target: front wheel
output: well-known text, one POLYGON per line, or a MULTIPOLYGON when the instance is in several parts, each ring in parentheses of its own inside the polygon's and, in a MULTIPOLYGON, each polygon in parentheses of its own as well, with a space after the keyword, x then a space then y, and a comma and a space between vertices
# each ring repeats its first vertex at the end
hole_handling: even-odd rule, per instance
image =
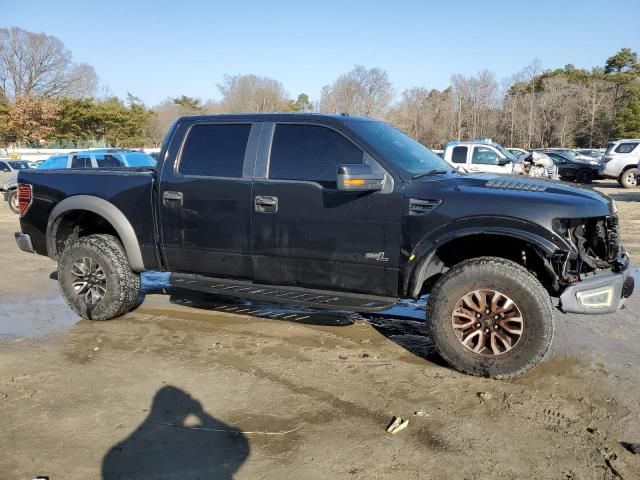
POLYGON ((582 169, 577 172, 576 175, 575 179, 577 183, 584 184, 588 184, 592 182, 594 177, 593 173, 591 170, 587 169, 582 169))
POLYGON ((549 351, 554 334, 553 308, 548 294, 538 280, 523 267, 512 261, 496 257, 480 257, 461 262, 449 270, 434 286, 427 305, 427 327, 436 350, 452 367, 466 374, 501 379, 516 377, 528 371, 542 361, 549 351))
POLYGON ((18 214, 19 214, 19 207, 18 202, 17 191, 18 190, 14 189, 10 191, 9 191, 7 196, 7 200, 9 207, 13 213, 18 214))
POLYGON ((632 168, 625 170, 622 174, 619 179, 619 183, 625 188, 635 188, 637 185, 637 178, 636 176, 637 172, 637 168, 632 168))
POLYGON ((58 263, 58 281, 61 292, 72 310, 84 318, 92 320, 109 320, 124 314, 139 305, 140 293, 140 276, 131 270, 126 253, 120 241, 112 235, 98 234, 80 238, 64 249, 58 263))

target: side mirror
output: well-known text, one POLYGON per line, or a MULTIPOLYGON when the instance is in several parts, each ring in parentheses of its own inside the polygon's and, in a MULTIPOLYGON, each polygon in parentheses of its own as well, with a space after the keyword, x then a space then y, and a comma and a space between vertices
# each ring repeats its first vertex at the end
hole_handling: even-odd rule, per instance
POLYGON ((498 160, 498 165, 501 166, 505 166, 512 162, 507 158, 501 158, 499 159, 498 160))
POLYGON ((383 172, 374 173, 369 165, 353 164, 355 165, 338 165, 337 185, 338 191, 378 191, 383 189, 385 177, 383 172))

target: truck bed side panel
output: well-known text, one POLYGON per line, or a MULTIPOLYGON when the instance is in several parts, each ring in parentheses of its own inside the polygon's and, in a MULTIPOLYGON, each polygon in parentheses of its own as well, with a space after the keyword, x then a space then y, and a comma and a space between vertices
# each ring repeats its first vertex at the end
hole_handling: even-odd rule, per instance
POLYGON ((33 202, 21 220, 22 231, 30 234, 36 253, 47 255, 46 238, 47 223, 52 210, 63 200, 74 195, 90 195, 106 200, 122 211, 132 225, 140 245, 145 268, 151 270, 160 268, 155 239, 155 230, 153 212, 153 193, 154 173, 150 171, 126 170, 112 170, 62 170, 22 171, 19 176, 19 182, 33 185, 33 202))

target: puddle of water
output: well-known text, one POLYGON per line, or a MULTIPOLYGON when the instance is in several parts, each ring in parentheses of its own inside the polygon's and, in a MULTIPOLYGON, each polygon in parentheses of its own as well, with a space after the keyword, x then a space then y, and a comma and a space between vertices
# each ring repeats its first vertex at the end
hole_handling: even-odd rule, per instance
POLYGON ((76 324, 81 319, 70 310, 63 298, 59 295, 35 297, 31 295, 14 294, 10 298, 0 299, 0 339, 5 337, 32 338, 41 338, 57 331, 69 328, 76 324))

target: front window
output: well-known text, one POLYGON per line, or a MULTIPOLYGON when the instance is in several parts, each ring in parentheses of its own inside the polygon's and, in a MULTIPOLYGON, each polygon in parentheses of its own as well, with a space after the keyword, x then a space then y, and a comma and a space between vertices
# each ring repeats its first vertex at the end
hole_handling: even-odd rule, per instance
POLYGON ((269 168, 269 178, 274 179, 314 181, 328 187, 335 188, 338 165, 347 164, 363 164, 363 151, 341 134, 331 129, 322 126, 295 124, 277 124, 273 138, 269 168))
POLYGON ((473 164, 492 165, 496 165, 499 163, 500 159, 497 153, 492 149, 485 147, 475 147, 473 152, 472 161, 473 164))
POLYGON ((9 164, 13 169, 18 170, 24 169, 28 169, 30 168, 28 162, 24 161, 10 161, 9 164))
POLYGON ((364 121, 349 123, 350 128, 384 157, 388 161, 392 163, 402 170, 413 176, 433 170, 451 171, 452 167, 440 157, 425 146, 398 130, 383 122, 364 121))

